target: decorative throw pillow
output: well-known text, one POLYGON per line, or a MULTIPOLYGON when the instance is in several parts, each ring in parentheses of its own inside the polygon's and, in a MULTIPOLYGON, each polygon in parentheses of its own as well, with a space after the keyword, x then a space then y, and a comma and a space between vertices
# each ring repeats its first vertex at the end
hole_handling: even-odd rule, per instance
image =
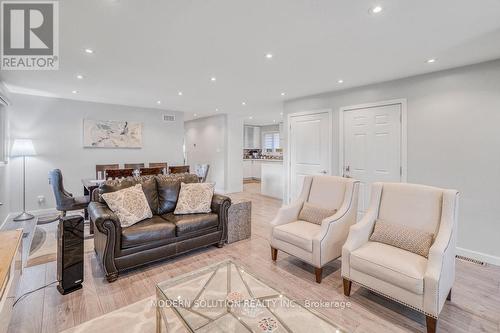
POLYGON ((141 184, 137 184, 137 185, 113 192, 106 193, 102 194, 102 197, 110 208, 118 217, 122 227, 128 227, 147 218, 152 218, 152 213, 141 184))
POLYGON ((338 211, 335 209, 326 209, 310 203, 305 201, 297 219, 321 225, 322 221, 326 218, 335 214, 338 211))
POLYGON ((207 213, 211 212, 211 204, 214 191, 214 184, 210 183, 181 183, 181 187, 176 207, 174 213, 176 215, 184 214, 203 213, 207 213))
POLYGON ((433 234, 403 225, 397 224, 393 224, 380 220, 376 220, 374 230, 369 240, 386 244, 403 249, 410 252, 420 255, 427 258, 431 246, 433 241, 433 234))

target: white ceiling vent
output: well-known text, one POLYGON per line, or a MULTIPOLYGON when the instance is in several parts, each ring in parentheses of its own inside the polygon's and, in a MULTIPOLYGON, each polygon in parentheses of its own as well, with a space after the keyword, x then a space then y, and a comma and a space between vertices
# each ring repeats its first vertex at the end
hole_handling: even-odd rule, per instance
POLYGON ((175 115, 171 115, 165 114, 163 116, 163 121, 166 122, 174 122, 176 119, 175 115))

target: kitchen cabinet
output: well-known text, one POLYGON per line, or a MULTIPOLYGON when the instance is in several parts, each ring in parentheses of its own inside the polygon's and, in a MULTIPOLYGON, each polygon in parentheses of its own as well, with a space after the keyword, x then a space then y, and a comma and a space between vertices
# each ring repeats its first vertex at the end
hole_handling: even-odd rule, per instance
POLYGON ((261 130, 259 126, 244 126, 244 149, 261 149, 261 130))
POLYGON ((255 179, 260 180, 261 178, 261 171, 262 161, 257 160, 253 160, 252 171, 252 178, 255 179))
POLYGON ((253 177, 252 174, 252 160, 244 160, 243 163, 243 178, 246 179, 250 179, 253 177))
POLYGON ((261 178, 261 169, 262 161, 253 159, 243 160, 243 178, 245 179, 249 179, 260 180, 261 178))

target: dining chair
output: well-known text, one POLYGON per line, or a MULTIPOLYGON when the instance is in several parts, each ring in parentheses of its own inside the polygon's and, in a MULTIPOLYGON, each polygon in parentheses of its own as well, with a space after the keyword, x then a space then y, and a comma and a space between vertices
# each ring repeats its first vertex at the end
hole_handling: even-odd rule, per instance
POLYGON ((136 169, 144 168, 145 166, 145 164, 143 163, 127 163, 124 165, 125 169, 126 169, 130 168, 135 170, 136 169))
POLYGON ((190 167, 187 165, 183 165, 185 166, 169 166, 169 173, 189 173, 190 171, 190 167))
POLYGON ((106 173, 105 175, 106 170, 117 169, 119 169, 119 164, 105 164, 101 165, 96 165, 96 179, 106 179, 106 173))
POLYGON ((130 177, 133 176, 134 169, 130 168, 127 168, 123 169, 112 169, 106 170, 106 179, 118 179, 126 177, 130 177))
POLYGON ((148 168, 140 168, 140 174, 141 176, 154 175, 158 175, 163 173, 163 168, 159 167, 150 167, 148 168))
POLYGON ((152 163, 150 162, 149 164, 149 168, 158 168, 158 167, 162 168, 164 174, 167 174, 168 168, 168 164, 166 162, 152 163))
POLYGON ((208 164, 199 164, 195 166, 195 171, 199 178, 200 182, 206 182, 206 181, 210 167, 210 165, 208 164))
POLYGON ((66 216, 66 212, 69 211, 81 210, 82 209, 86 210, 90 201, 90 197, 88 196, 74 197, 73 194, 65 190, 63 183, 63 177, 60 169, 55 169, 49 172, 49 182, 52 188, 55 197, 56 203, 56 209, 61 212, 62 216, 66 216))

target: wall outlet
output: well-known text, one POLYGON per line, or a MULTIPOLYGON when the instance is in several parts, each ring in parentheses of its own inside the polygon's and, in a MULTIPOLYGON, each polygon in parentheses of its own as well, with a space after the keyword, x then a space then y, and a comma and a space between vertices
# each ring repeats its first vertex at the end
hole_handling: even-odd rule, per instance
POLYGON ((38 196, 37 197, 39 206, 40 205, 42 205, 45 201, 45 196, 41 195, 40 195, 38 196))

